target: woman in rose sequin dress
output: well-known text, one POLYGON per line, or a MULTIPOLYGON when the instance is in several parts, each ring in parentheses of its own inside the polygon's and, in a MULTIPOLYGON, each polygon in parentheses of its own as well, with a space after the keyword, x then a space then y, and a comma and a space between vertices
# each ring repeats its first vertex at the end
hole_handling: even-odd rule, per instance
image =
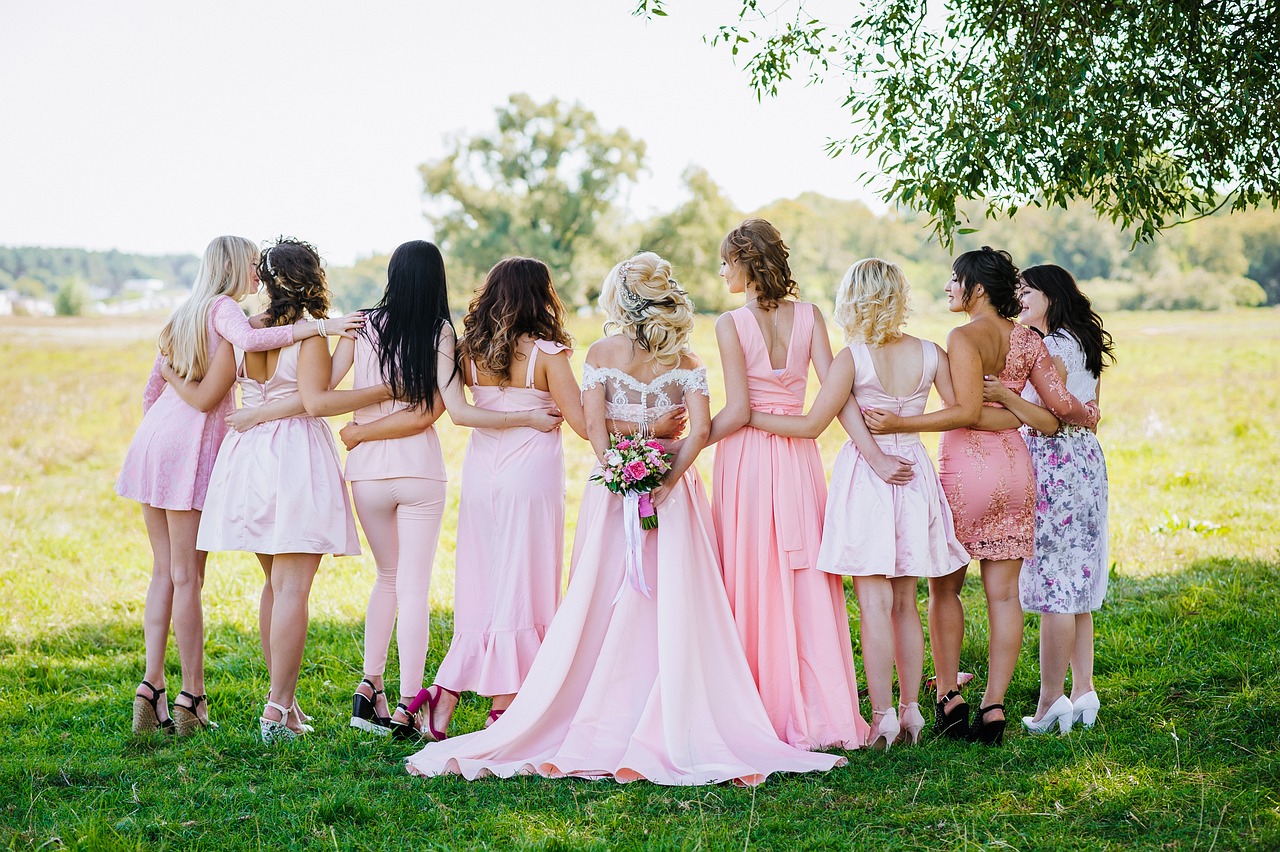
POLYGON ((1096 406, 1087 406, 1068 394, 1039 335, 1012 320, 1022 310, 1017 297, 1018 273, 1008 253, 986 247, 960 255, 953 263, 953 275, 946 287, 949 311, 967 313, 971 321, 949 333, 947 349, 956 404, 934 412, 908 417, 873 409, 864 413, 869 427, 878 433, 943 431, 939 452, 939 475, 955 520, 957 539, 979 563, 989 612, 989 670, 986 689, 972 730, 968 723, 968 708, 956 685, 963 634, 963 611, 959 595, 967 569, 930 580, 930 629, 937 682, 936 726, 942 732, 995 744, 1001 742, 1005 725, 1003 699, 1017 660, 1023 633, 1023 616, 1018 594, 1018 578, 1023 559, 1033 555, 1035 480, 1029 454, 1018 430, 982 431, 975 429, 983 403, 983 377, 991 374, 1016 393, 1030 381, 1045 404, 1060 420, 1092 428, 1098 419, 1096 406))

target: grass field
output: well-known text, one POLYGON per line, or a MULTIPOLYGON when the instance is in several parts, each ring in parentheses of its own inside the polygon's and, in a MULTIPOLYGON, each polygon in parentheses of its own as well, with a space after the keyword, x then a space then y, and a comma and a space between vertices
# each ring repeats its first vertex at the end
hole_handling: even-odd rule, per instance
MULTIPOLYGON (((1121 360, 1103 379, 1101 439, 1110 468, 1113 577, 1108 603, 1098 618, 1098 688, 1104 704, 1098 727, 1062 738, 1031 738, 1014 729, 1001 750, 927 739, 918 749, 849 753, 849 766, 823 775, 776 777, 753 791, 723 786, 679 789, 598 781, 411 779, 401 768, 404 744, 366 738, 346 728, 350 691, 360 677, 362 615, 374 574, 370 556, 324 561, 312 598, 312 624, 299 693, 318 730, 301 742, 268 750, 256 740, 256 721, 267 686, 255 629, 260 573, 250 555, 212 555, 206 589, 208 685, 217 732, 185 740, 135 739, 129 733, 131 695, 142 671, 141 612, 151 561, 138 506, 113 495, 114 477, 140 415, 140 394, 160 321, 0 320, 0 624, 0 847, 29 849, 401 849, 438 848, 633 849, 1280 848, 1280 448, 1280 311, 1260 310, 1217 314, 1132 314, 1107 317, 1121 360)), ((428 673, 438 664, 450 637, 454 487, 432 593, 433 634, 428 673)), ((1011 718, 1033 711, 1038 683, 1035 619, 1029 617, 1025 646, 1008 698, 1011 718)), ((983 677, 986 669, 985 612, 976 580, 969 581, 963 667, 983 677)), ((584 445, 566 437, 570 530, 588 461, 584 445)), ((478 728, 487 706, 470 699, 455 717, 454 733, 478 728)), ((459 470, 465 430, 441 428, 452 474, 459 470)), ((952 316, 914 320, 912 332, 942 341, 952 316)), ((714 363, 712 323, 703 319, 695 346, 714 363)), ((821 443, 831 464, 841 437, 830 431, 821 443)), ((169 676, 176 693, 177 658, 171 642, 169 676)), ((576 329, 584 342, 597 334, 585 321, 576 329)))

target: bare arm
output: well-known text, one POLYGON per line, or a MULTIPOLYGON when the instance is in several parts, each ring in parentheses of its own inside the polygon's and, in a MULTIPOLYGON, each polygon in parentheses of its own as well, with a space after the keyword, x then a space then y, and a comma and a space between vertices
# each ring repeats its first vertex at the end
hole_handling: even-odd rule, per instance
POLYGON ((802 415, 779 415, 756 411, 750 412, 750 424, 755 427, 784 437, 817 438, 849 402, 854 380, 854 363, 848 349, 843 349, 831 364, 817 397, 807 413, 802 415))
POLYGON ((603 462, 604 455, 610 447, 609 431, 605 415, 605 388, 603 383, 598 383, 582 392, 582 400, 586 425, 587 437, 598 460, 603 462))
POLYGON ((878 409, 866 409, 863 413, 869 429, 878 433, 944 431, 975 426, 981 416, 982 402, 982 365, 980 353, 969 339, 964 326, 952 331, 948 338, 949 376, 953 387, 954 404, 936 411, 914 416, 903 416, 878 409))
POLYGON ((1019 395, 1014 393, 995 377, 987 376, 984 380, 984 398, 988 401, 999 403, 1021 422, 1025 423, 1042 434, 1051 435, 1057 432, 1060 424, 1057 418, 1045 408, 1030 402, 1019 395))
POLYGON ((457 425, 482 428, 507 428, 515 426, 527 426, 543 431, 549 431, 559 426, 563 418, 544 409, 502 412, 479 408, 469 403, 465 397, 461 375, 456 368, 455 355, 455 339, 451 328, 445 324, 440 331, 437 350, 437 381, 440 395, 452 421, 457 425))
POLYGON ((580 438, 587 439, 586 419, 583 407, 581 390, 571 365, 568 350, 552 355, 544 354, 539 360, 540 367, 544 369, 551 396, 564 420, 580 438))
POLYGON ((338 433, 348 452, 361 443, 378 440, 388 440, 412 436, 421 433, 431 426, 446 410, 438 392, 430 409, 417 408, 403 409, 365 424, 347 423, 338 433))
POLYGON ((203 379, 197 380, 183 380, 166 362, 161 368, 163 377, 173 388, 176 393, 190 406, 204 413, 214 410, 225 398, 235 381, 235 367, 234 352, 230 344, 224 340, 219 345, 203 379))
POLYGON ((814 326, 811 342, 810 358, 820 383, 826 381, 827 373, 833 361, 833 355, 825 319, 817 306, 813 304, 814 326))
POLYGON ((752 422, 745 357, 732 316, 726 312, 718 318, 715 326, 725 386, 725 405, 710 422, 707 444, 714 444, 752 422))
POLYGON ((303 343, 299 358, 299 390, 306 413, 317 418, 346 413, 390 399, 388 388, 381 384, 350 390, 333 390, 331 386, 341 379, 349 369, 353 359, 354 345, 344 339, 338 346, 342 361, 335 357, 330 357, 327 342, 321 347, 309 339, 303 343), (310 374, 305 386, 301 376, 305 368, 310 374))

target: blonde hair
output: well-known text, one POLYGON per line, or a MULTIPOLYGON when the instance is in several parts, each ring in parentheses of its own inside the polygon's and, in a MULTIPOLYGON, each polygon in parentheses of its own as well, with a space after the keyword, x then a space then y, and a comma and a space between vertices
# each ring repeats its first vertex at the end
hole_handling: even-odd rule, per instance
POLYGON ((834 320, 844 330, 846 343, 863 342, 871 346, 879 346, 899 338, 909 313, 908 303, 909 285, 901 266, 876 258, 867 258, 856 262, 848 269, 837 288, 834 320))
POLYGON ((235 299, 247 294, 250 286, 251 272, 259 253, 255 244, 246 238, 235 236, 220 236, 211 241, 205 251, 189 298, 177 308, 159 334, 158 346, 176 373, 184 379, 198 380, 204 377, 209 367, 207 320, 210 307, 215 298, 225 295, 235 299))
POLYGON ((687 351, 694 318, 693 306, 687 294, 671 276, 671 264, 652 252, 642 252, 612 268, 602 283, 599 305, 607 318, 603 328, 606 334, 625 333, 660 364, 667 367, 675 367, 687 351))

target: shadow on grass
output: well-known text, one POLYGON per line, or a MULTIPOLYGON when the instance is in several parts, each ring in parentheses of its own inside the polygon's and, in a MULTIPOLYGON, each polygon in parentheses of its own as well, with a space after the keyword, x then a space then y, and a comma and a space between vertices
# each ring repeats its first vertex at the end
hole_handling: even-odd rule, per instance
MULTIPOLYGON (((1104 704, 1098 727, 1064 737, 1031 738, 1014 727, 1000 750, 930 739, 917 749, 850 753, 848 766, 823 775, 777 777, 755 791, 729 787, 675 788, 582 781, 414 779, 404 774, 400 761, 416 747, 347 729, 350 691, 360 679, 361 624, 313 620, 299 694, 318 731, 296 744, 268 750, 254 736, 267 681, 256 634, 221 623, 208 626, 208 692, 221 730, 187 740, 129 735, 129 703, 142 668, 141 625, 130 622, 73 625, 51 634, 0 640, 0 723, 5 731, 0 786, 13 794, 0 808, 0 844, 16 847, 58 843, 82 848, 198 847, 380 848, 391 845, 485 848, 743 848, 744 843, 800 849, 841 847, 932 848, 968 843, 1095 849, 1111 846, 1266 847, 1280 843, 1280 761, 1276 760, 1280 651, 1280 565, 1225 558, 1194 563, 1174 575, 1138 580, 1117 577, 1097 622, 1097 683, 1104 704)), ((1011 719, 1033 709, 1038 688, 1034 619, 1029 619, 1026 647, 1008 699, 1011 719)), ((965 664, 981 673, 985 666, 985 617, 980 590, 969 588, 965 664)), ((488 701, 468 695, 454 720, 454 734, 480 728, 488 701)), ((451 628, 450 613, 436 612, 428 673, 439 664, 451 628)), ((170 647, 170 687, 176 693, 177 651, 170 647)))

